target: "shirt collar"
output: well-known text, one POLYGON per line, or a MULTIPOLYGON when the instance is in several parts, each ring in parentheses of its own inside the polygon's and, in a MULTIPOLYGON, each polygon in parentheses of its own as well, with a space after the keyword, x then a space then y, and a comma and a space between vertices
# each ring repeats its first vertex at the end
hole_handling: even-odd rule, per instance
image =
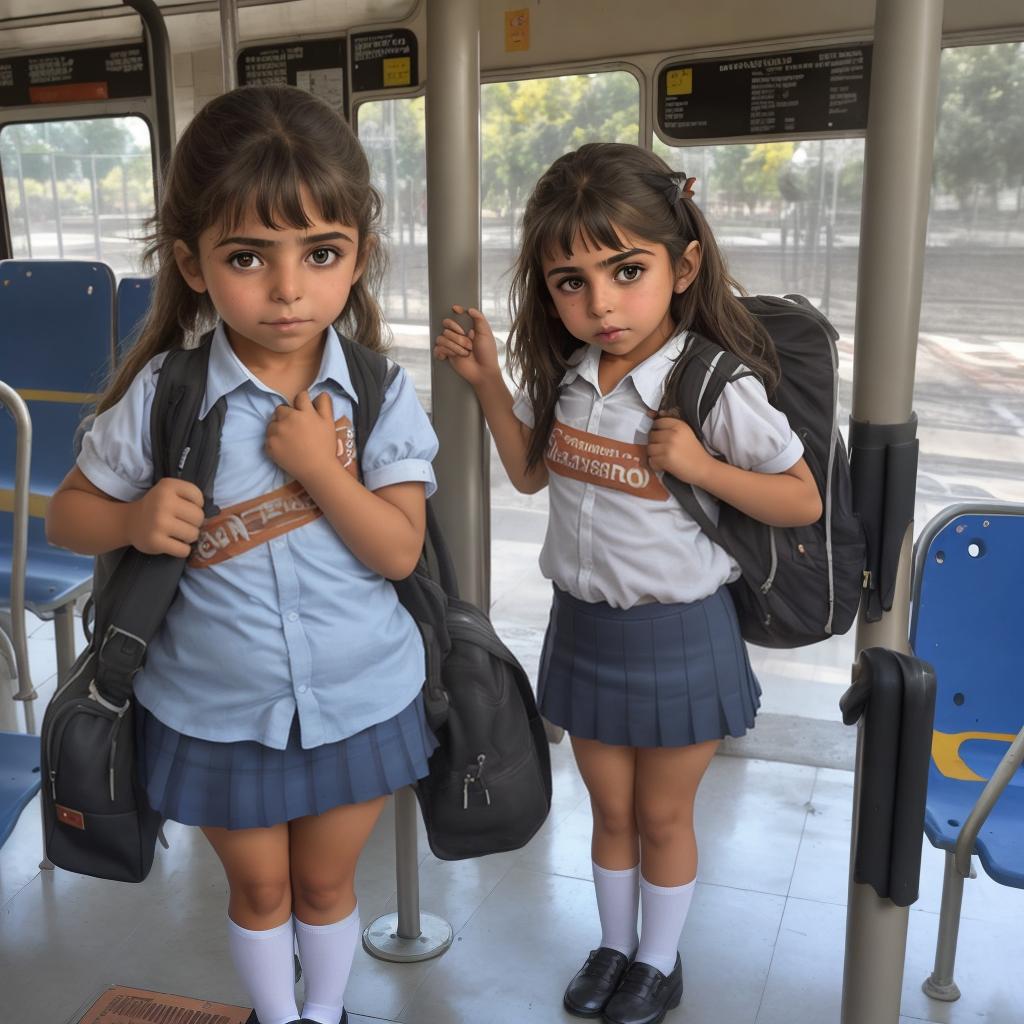
MULTIPOLYGON (((268 394, 277 394, 248 370, 235 353, 227 338, 222 320, 217 326, 213 336, 207 378, 206 392, 199 417, 204 418, 219 399, 249 382, 268 394)), ((354 403, 357 398, 340 341, 333 327, 329 325, 319 370, 310 388, 311 397, 316 397, 314 389, 328 381, 336 383, 354 403)))
MULTIPOLYGON (((686 346, 689 335, 685 329, 681 329, 656 352, 628 373, 625 379, 631 379, 638 394, 647 407, 655 411, 660 407, 670 364, 680 355, 686 346)), ((569 365, 561 381, 561 386, 565 386, 580 378, 588 382, 599 392, 598 370, 600 359, 600 348, 595 345, 585 344, 570 356, 569 365)))

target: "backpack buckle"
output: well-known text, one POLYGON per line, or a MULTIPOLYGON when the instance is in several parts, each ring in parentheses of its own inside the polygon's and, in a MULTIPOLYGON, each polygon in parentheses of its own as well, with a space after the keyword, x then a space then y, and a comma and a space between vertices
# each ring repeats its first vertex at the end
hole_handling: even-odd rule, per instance
POLYGON ((139 637, 112 624, 107 630, 98 651, 96 678, 105 693, 125 700, 131 691, 132 679, 142 664, 148 644, 139 637))

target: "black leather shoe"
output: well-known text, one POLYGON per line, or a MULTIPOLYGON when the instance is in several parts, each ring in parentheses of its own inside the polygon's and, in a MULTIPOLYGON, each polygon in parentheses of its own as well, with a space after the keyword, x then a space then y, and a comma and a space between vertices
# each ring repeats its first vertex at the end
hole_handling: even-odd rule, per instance
POLYGON ((599 1017, 616 990, 630 963, 630 958, 617 950, 607 947, 600 947, 591 951, 585 964, 569 983, 563 998, 564 1007, 572 1014, 583 1017, 599 1017))
MULTIPOLYGON (((338 1024, 348 1024, 348 1020, 347 1009, 343 1009, 343 1014, 338 1024)), ((295 1024, 314 1024, 316 1023, 306 1018, 302 1018, 295 1024)))
POLYGON ((651 965, 637 961, 630 966, 617 990, 608 1002, 604 1011, 604 1021, 608 1024, 661 1024, 669 1010, 678 1006, 682 998, 683 986, 681 960, 678 954, 671 974, 667 977, 651 965))

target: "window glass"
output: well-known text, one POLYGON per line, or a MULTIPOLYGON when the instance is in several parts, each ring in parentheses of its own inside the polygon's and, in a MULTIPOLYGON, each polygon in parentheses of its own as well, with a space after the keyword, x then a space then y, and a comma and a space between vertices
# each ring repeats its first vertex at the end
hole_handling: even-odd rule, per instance
POLYGON ((98 259, 108 264, 117 276, 139 273, 147 221, 154 213, 153 171, 150 133, 147 123, 137 116, 5 125, 0 132, 0 159, 14 256, 22 258, 98 259))
POLYGON ((411 375, 424 408, 430 410, 430 355, 427 250, 425 130, 425 99, 419 98, 367 102, 358 107, 358 134, 370 162, 373 181, 384 199, 382 222, 389 269, 377 297, 393 334, 393 356, 411 375))

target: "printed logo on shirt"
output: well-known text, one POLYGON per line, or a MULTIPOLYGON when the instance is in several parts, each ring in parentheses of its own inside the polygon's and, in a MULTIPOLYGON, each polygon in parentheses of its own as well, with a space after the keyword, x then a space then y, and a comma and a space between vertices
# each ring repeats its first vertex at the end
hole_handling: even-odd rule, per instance
MULTIPOLYGON (((201 529, 200 535, 187 564, 191 568, 206 568, 237 556, 259 545, 316 520, 323 514, 299 481, 294 481, 273 491, 222 509, 219 514, 206 520, 201 529)), ((346 416, 336 421, 337 455, 344 468, 354 476, 358 476, 358 462, 353 425, 346 416)))
POLYGON ((648 500, 663 501, 668 499, 669 494, 656 474, 649 468, 646 445, 625 443, 575 429, 556 421, 550 435, 545 454, 545 460, 549 470, 559 475, 584 482, 617 490, 648 500))

